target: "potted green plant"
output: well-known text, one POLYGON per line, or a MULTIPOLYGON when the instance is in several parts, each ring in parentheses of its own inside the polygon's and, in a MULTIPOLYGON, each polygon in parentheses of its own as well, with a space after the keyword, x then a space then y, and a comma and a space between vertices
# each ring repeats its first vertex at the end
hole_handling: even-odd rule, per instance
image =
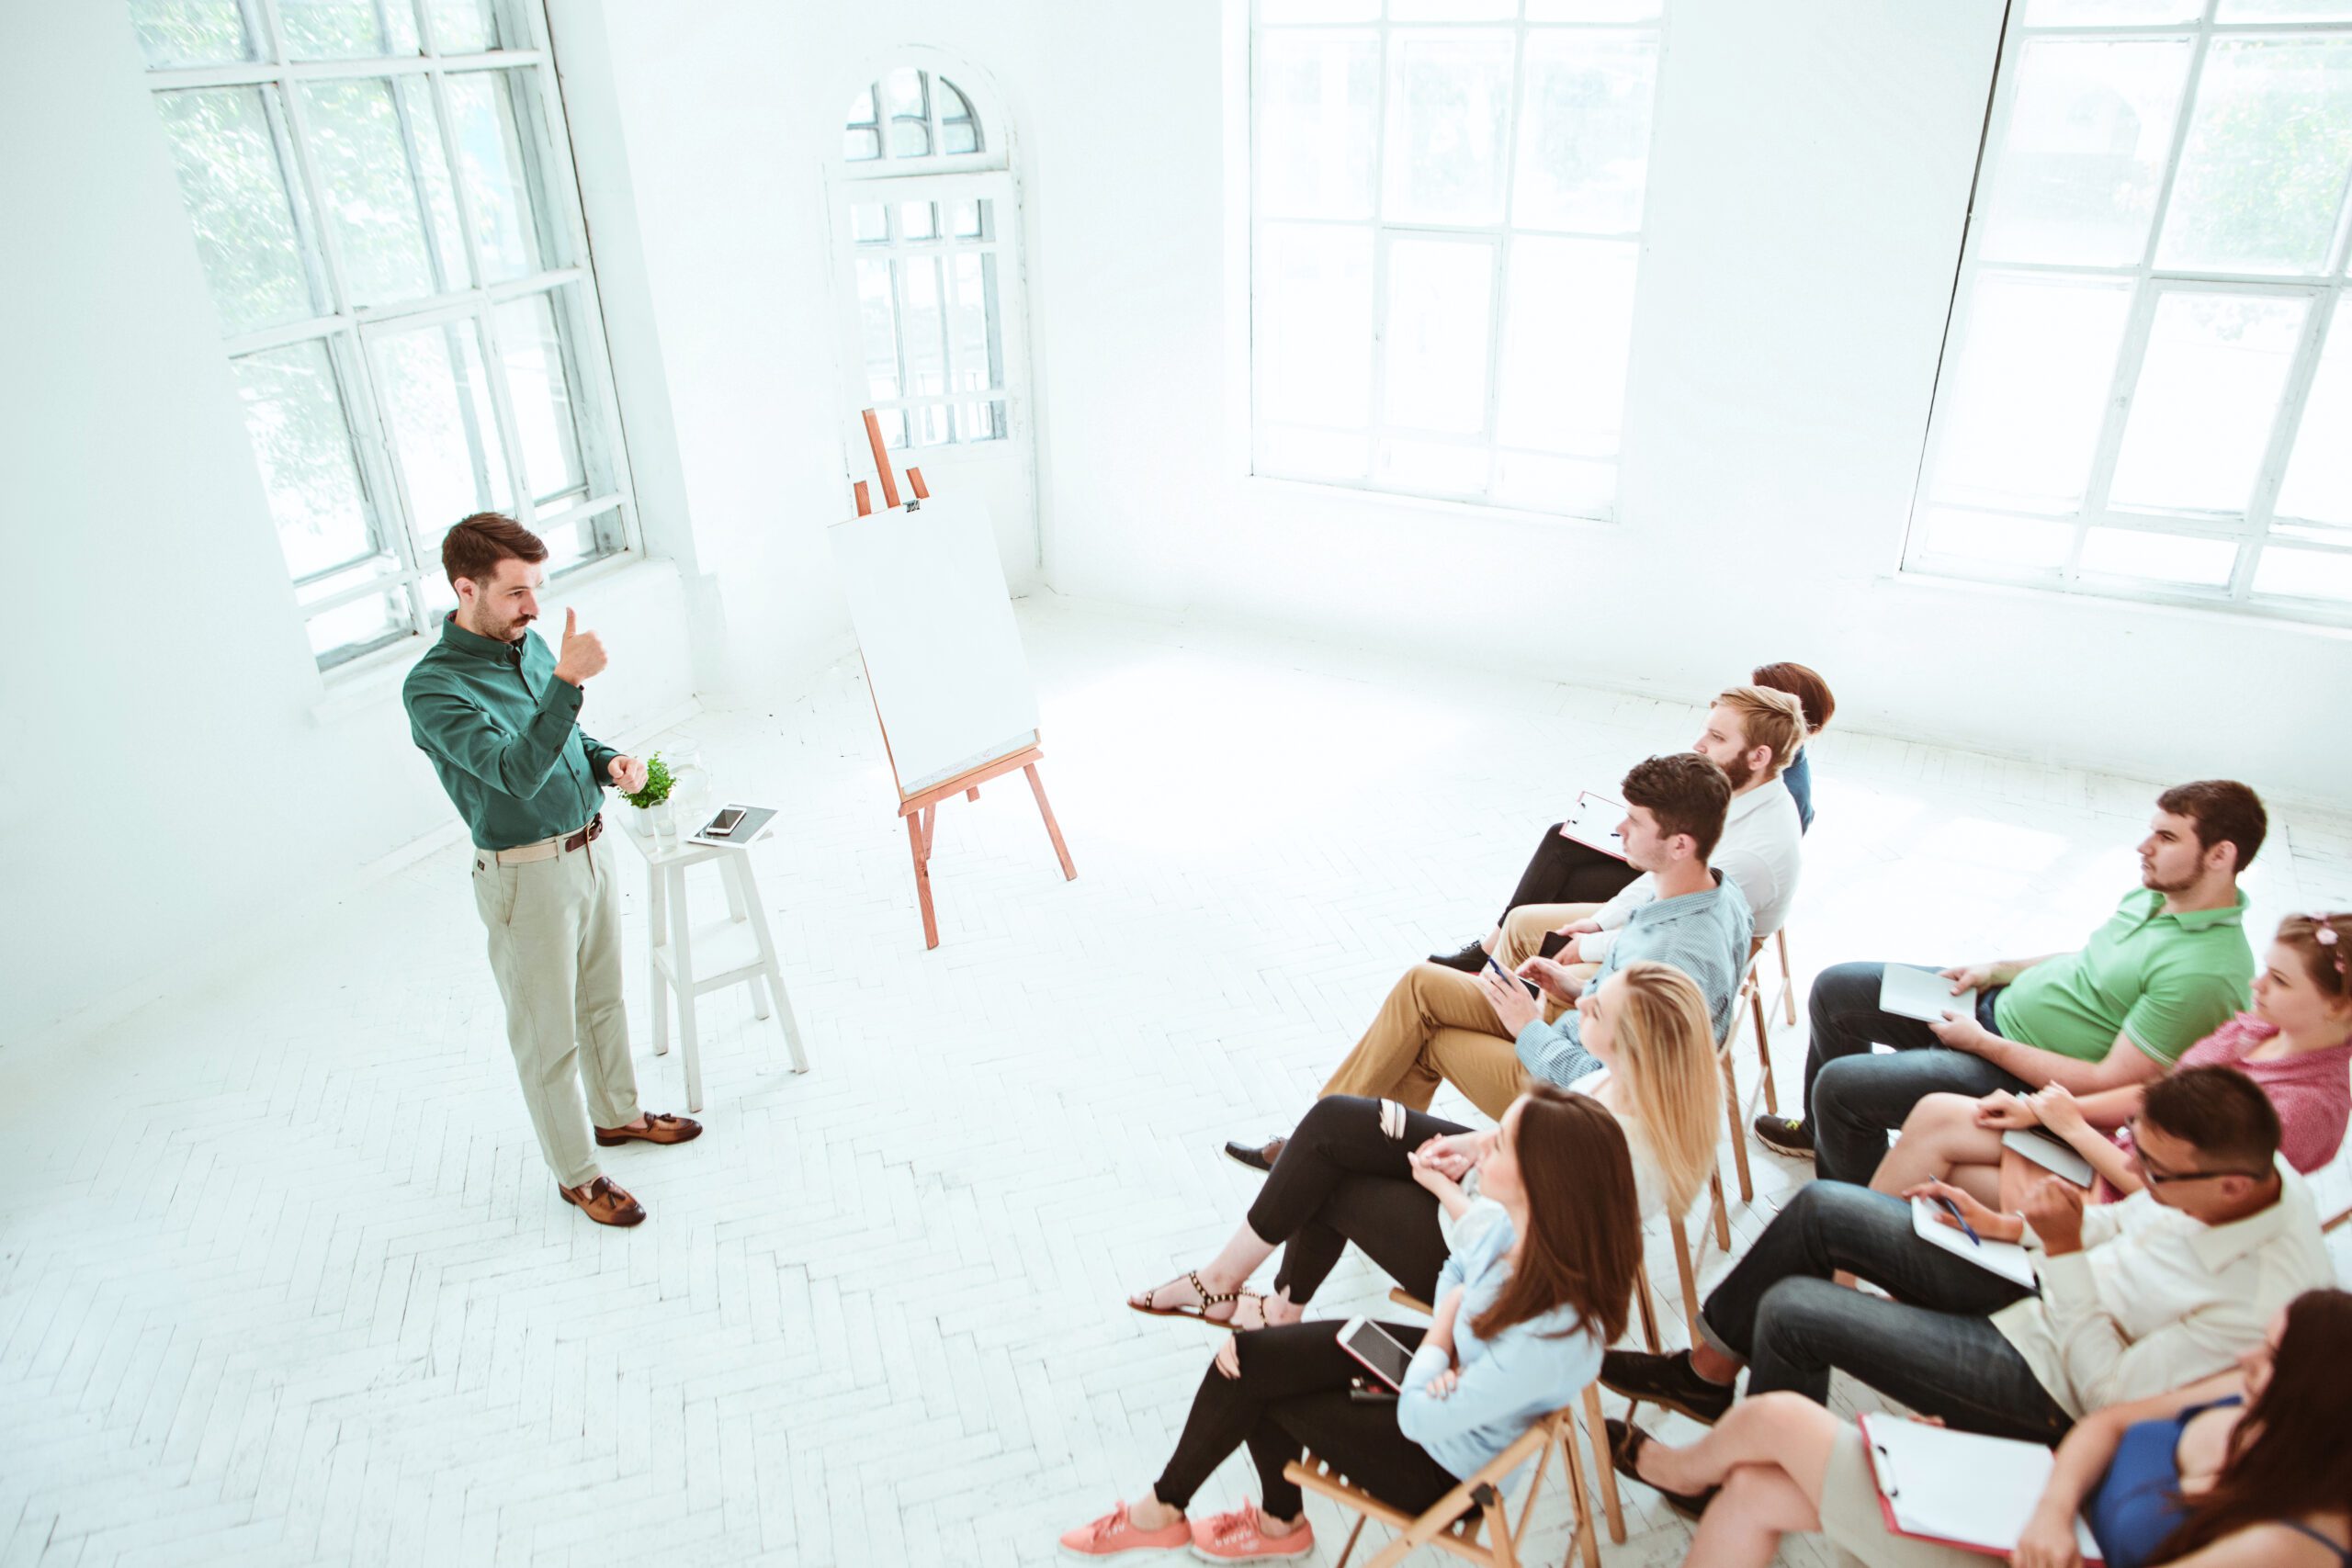
POLYGON ((639 791, 623 793, 622 798, 639 813, 636 830, 641 838, 675 839, 676 829, 670 798, 675 784, 674 777, 658 751, 646 759, 646 782, 639 791))

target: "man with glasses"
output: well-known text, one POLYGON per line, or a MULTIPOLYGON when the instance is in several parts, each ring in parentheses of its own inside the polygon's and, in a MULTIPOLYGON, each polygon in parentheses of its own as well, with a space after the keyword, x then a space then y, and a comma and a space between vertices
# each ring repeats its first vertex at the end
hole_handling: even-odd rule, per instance
POLYGON ((1833 1368, 1957 1428, 2049 1443, 2087 1411, 2165 1392, 2226 1369, 2293 1295, 2334 1281, 2312 1200, 2301 1179, 2278 1156, 2279 1121, 2265 1094, 2242 1073, 2222 1066, 2191 1068, 2150 1086, 2132 1130, 2143 1191, 2086 1213, 2082 1190, 2052 1177, 2031 1190, 2021 1214, 1998 1215, 1957 1189, 1933 1182, 1898 1197, 1822 1180, 1803 1187, 1704 1303, 1697 1348, 1667 1357, 1612 1351, 1604 1360, 1601 1382, 1627 1397, 1660 1404, 1712 1424, 1732 1404, 1738 1369, 1748 1367, 1750 1393, 1792 1389, 1826 1404, 1833 1368), (1980 1242, 2022 1240, 2038 1283, 2023 1286, 1917 1234, 1911 1199, 1948 1200, 1980 1242), (1842 1270, 1887 1290, 1893 1301, 1832 1282, 1842 1270))

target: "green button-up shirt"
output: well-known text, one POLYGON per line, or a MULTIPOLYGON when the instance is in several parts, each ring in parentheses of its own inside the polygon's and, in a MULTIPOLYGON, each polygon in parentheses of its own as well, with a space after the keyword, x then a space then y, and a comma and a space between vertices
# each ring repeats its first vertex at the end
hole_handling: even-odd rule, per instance
POLYGON ((2163 895, 2144 887, 2132 891, 2080 953, 2055 956, 2030 968, 1995 998, 1996 1019, 2002 1036, 2085 1061, 2102 1061, 2120 1033, 2167 1068, 2188 1048, 2249 1005, 2254 960, 2242 923, 2247 899, 2242 890, 2230 907, 2180 913, 2165 913, 2163 895))
POLYGON ((581 732, 575 719, 583 700, 582 689, 554 676, 556 660, 542 638, 528 630, 514 643, 496 642, 459 627, 453 614, 445 618, 441 640, 423 656, 403 682, 403 697, 416 745, 427 754, 480 849, 507 849, 580 830, 600 809, 610 762, 618 752, 581 732))

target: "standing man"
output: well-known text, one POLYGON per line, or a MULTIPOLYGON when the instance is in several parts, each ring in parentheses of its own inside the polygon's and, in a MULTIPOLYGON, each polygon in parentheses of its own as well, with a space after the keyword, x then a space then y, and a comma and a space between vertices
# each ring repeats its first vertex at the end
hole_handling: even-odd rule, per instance
POLYGON ((534 1127, 564 1200, 603 1225, 634 1226, 646 1210, 599 1171, 593 1147, 633 1141, 675 1145, 700 1135, 700 1124, 685 1117, 639 1112, 623 1005, 616 888, 609 851, 596 852, 604 784, 635 791, 646 783, 646 765, 586 736, 576 724, 585 683, 607 665, 600 639, 568 613, 560 654, 531 632, 548 551, 537 537, 502 513, 469 515, 444 537, 443 565, 460 604, 402 687, 413 733, 472 833, 474 900, 489 933, 489 955, 507 1012, 509 1040, 534 1127), (595 1124, 593 1145, 579 1089, 583 1083, 595 1124))

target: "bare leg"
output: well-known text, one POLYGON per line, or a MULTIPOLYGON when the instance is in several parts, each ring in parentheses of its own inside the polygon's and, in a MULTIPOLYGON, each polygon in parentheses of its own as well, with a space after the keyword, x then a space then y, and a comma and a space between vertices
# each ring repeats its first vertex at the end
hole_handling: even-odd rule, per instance
POLYGON ((1685 1563, 1708 1568, 1768 1568, 1775 1560, 1784 1533, 1816 1531, 1820 1523, 1816 1506, 1786 1472, 1772 1465, 1743 1465, 1729 1472, 1721 1494, 1708 1508, 1690 1542, 1685 1563))
POLYGON ((1894 1195, 1930 1180, 1946 1179, 1956 1167, 1975 1164, 1997 1168, 2002 1145, 2000 1132, 1976 1126, 1974 1097, 1938 1092, 1924 1097, 1905 1120, 1899 1140, 1882 1161, 1870 1184, 1873 1190, 1894 1195))
MULTIPOLYGON (((1214 1258, 1197 1271, 1203 1285, 1214 1295, 1239 1289, 1272 1254, 1277 1245, 1258 1236, 1245 1222, 1214 1258)), ((1262 1304, 1263 1324, 1255 1321, 1261 1309, 1246 1301, 1221 1304, 1208 1310, 1208 1316, 1222 1323, 1240 1312, 1240 1326, 1254 1327, 1295 1322, 1303 1316, 1303 1308, 1290 1301, 1286 1291, 1265 1299, 1262 1304)), ((1195 1299, 1190 1280, 1182 1276, 1137 1298, 1152 1307, 1164 1308, 1186 1304, 1195 1299)))
POLYGON ((1735 1471, 1747 1466, 1775 1467, 1789 1477, 1806 1499, 1817 1500, 1836 1441, 1844 1429, 1844 1422, 1803 1395, 1783 1392, 1753 1396, 1738 1403, 1698 1441, 1679 1449, 1652 1440, 1642 1450, 1641 1479, 1679 1494, 1697 1494, 1723 1483, 1735 1471))

